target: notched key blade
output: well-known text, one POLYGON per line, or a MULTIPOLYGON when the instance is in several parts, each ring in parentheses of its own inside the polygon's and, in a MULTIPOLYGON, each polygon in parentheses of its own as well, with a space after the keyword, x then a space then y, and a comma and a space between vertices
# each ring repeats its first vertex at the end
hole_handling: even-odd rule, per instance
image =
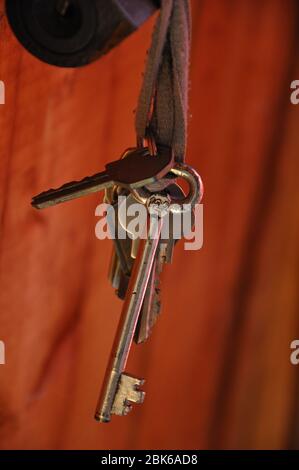
POLYGON ((57 189, 51 189, 41 193, 33 198, 31 203, 34 208, 41 209, 49 207, 91 194, 91 193, 98 192, 106 188, 110 183, 110 178, 105 171, 89 177, 87 177, 80 181, 69 182, 57 189))

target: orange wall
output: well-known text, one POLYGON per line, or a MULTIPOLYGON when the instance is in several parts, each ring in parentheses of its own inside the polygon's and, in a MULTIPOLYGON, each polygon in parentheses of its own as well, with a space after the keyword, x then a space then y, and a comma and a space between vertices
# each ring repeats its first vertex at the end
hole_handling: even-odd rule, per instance
POLYGON ((96 195, 42 212, 34 211, 30 205, 31 196, 42 190, 96 172, 135 142, 134 115, 147 48, 150 42, 153 20, 108 55, 92 65, 78 70, 65 70, 51 67, 30 56, 14 39, 3 14, 3 0, 0 0, 0 79, 6 82, 6 105, 0 107, 0 209, 1 213, 0 250, 0 339, 6 342, 6 366, 0 366, 0 444, 2 449, 153 448, 273 448, 298 447, 298 370, 289 361, 290 343, 298 334, 299 188, 298 184, 299 110, 289 102, 289 83, 298 77, 298 10, 296 0, 193 0, 194 28, 191 73, 191 111, 188 162, 197 168, 205 181, 205 245, 200 252, 184 252, 182 244, 176 251, 174 261, 163 273, 163 311, 152 337, 146 345, 132 348, 128 371, 146 378, 146 401, 125 418, 114 418, 110 425, 100 425, 93 420, 94 410, 122 305, 106 280, 112 242, 96 240, 94 210, 102 196, 96 195))

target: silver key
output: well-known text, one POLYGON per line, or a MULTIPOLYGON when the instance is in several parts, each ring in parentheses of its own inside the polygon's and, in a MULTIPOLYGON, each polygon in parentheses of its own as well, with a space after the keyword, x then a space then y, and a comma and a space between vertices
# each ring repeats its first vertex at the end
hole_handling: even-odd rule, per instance
MULTIPOLYGON (((145 296, 143 304, 139 317, 135 333, 134 340, 137 344, 147 341, 160 314, 161 310, 160 280, 163 269, 165 263, 171 263, 172 261, 175 244, 177 240, 172 236, 173 228, 173 219, 178 215, 170 213, 169 236, 166 240, 160 239, 159 245, 153 265, 150 279, 145 296)), ((170 184, 165 191, 170 197, 172 202, 183 199, 185 195, 181 187, 177 184, 170 184)))
MULTIPOLYGON (((166 240, 160 240, 159 245, 153 266, 147 289, 145 295, 143 305, 140 314, 134 337, 134 341, 138 344, 145 342, 149 337, 160 313, 161 306, 160 289, 160 277, 165 263, 171 263, 175 245, 178 240, 172 236, 174 219, 178 217, 181 219, 182 213, 170 213, 169 236, 166 240)), ((163 194, 168 194, 172 202, 176 203, 185 199, 186 197, 181 187, 177 184, 170 183, 174 179, 170 179, 168 184, 165 185, 165 190, 160 193, 163 198, 163 194)), ((123 229, 128 231, 129 223, 134 216, 129 217, 125 211, 121 212, 120 223, 123 229)), ((132 204, 138 203, 133 194, 130 194, 125 201, 128 210, 132 204)), ((128 283, 128 279, 122 276, 121 289, 118 290, 123 296, 128 283)), ((139 239, 132 240, 132 250, 131 257, 135 258, 136 247, 138 247, 139 239)), ((183 234, 176 234, 176 237, 180 236, 183 234)), ((133 236, 133 233, 129 233, 129 236, 133 236)))
MULTIPOLYGON (((127 206, 138 203, 145 204, 150 197, 152 191, 158 191, 162 184, 163 189, 171 188, 173 202, 178 206, 178 211, 174 211, 173 217, 180 215, 180 211, 183 210, 182 204, 189 204, 192 206, 202 198, 203 192, 203 186, 200 178, 194 169, 186 165, 181 164, 174 167, 168 175, 164 179, 152 184, 146 188, 138 190, 133 190, 131 195, 129 195, 126 201, 127 206), (184 195, 180 187, 175 184, 171 184, 175 177, 180 177, 188 181, 190 187, 190 191, 187 198, 183 197, 184 195)), ((171 236, 169 240, 161 245, 160 254, 161 262, 171 263, 176 240, 171 236)), ((153 309, 159 313, 160 298, 159 293, 159 280, 157 280, 155 289, 150 288, 154 295, 154 302, 151 302, 151 296, 146 294, 145 302, 148 306, 153 305, 153 309)), ((129 280, 128 275, 118 270, 119 274, 118 278, 119 282, 118 296, 123 299, 125 295, 129 280)), ((131 245, 131 258, 135 259, 138 248, 139 240, 133 239, 131 245)), ((130 218, 122 213, 120 218, 120 222, 123 228, 127 230, 128 225, 130 218)), ((109 189, 106 194, 111 201, 114 191, 109 189)), ((152 281, 149 286, 152 286, 152 281)))
POLYGON ((141 403, 144 398, 144 393, 138 389, 143 383, 142 379, 135 378, 124 373, 125 368, 130 349, 133 339, 138 318, 146 290, 159 241, 163 222, 163 218, 157 217, 153 225, 151 233, 148 233, 147 239, 142 239, 140 243, 139 252, 134 264, 128 290, 123 307, 121 318, 110 361, 106 372, 106 376, 103 388, 96 411, 95 418, 101 422, 109 422, 111 418, 111 414, 122 415, 127 414, 132 403, 141 403))
MULTIPOLYGON (((126 272, 121 264, 120 259, 115 248, 113 248, 109 269, 108 278, 112 286, 115 290, 118 297, 122 300, 124 300, 127 290, 130 278, 131 272, 126 272)), ((114 247, 117 243, 121 244, 122 240, 115 240, 114 247)), ((126 256, 130 257, 130 249, 129 249, 126 256)), ((132 258, 132 265, 134 260, 132 258)), ((126 249, 124 247, 120 249, 126 249)))
MULTIPOLYGON (((133 262, 133 258, 131 257, 131 253, 132 241, 129 237, 125 236, 126 233, 124 229, 124 237, 118 237, 118 231, 117 222, 119 218, 119 205, 117 201, 116 203, 112 205, 113 211, 110 213, 108 208, 106 220, 109 227, 112 233, 114 233, 115 237, 113 240, 114 248, 118 258, 122 270, 126 275, 130 275, 132 268, 133 262)), ((127 196, 124 197, 127 199, 127 196)))
POLYGON ((113 251, 111 257, 109 268, 108 278, 113 288, 117 290, 119 287, 121 280, 121 268, 119 260, 115 250, 113 248, 113 251))

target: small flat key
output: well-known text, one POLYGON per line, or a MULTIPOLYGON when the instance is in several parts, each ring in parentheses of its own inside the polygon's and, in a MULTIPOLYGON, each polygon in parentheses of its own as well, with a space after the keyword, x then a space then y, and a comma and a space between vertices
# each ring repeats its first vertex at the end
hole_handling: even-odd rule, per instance
MULTIPOLYGON (((122 270, 126 275, 130 275, 132 269, 133 261, 134 261, 131 257, 131 252, 132 240, 127 236, 123 238, 118 238, 118 230, 119 208, 119 201, 111 205, 112 210, 110 213, 110 207, 107 212, 106 220, 111 232, 114 236, 113 240, 114 250, 116 253, 120 263, 122 270)), ((124 203, 127 198, 128 197, 124 196, 124 203)))
POLYGON ((95 418, 101 422, 109 422, 111 418, 111 414, 122 415, 127 414, 130 409, 131 403, 141 403, 144 398, 144 392, 140 391, 139 386, 143 385, 143 380, 128 376, 124 371, 133 339, 136 326, 146 290, 157 248, 159 243, 163 221, 163 218, 157 217, 151 232, 146 239, 141 239, 138 255, 135 261, 130 281, 128 290, 123 307, 121 318, 110 361, 107 370, 103 388, 96 411, 95 418))
POLYGON ((121 275, 122 273, 120 263, 116 253, 114 249, 111 258, 109 267, 108 278, 113 288, 117 290, 119 288, 121 280, 121 275))
POLYGON ((116 291, 116 294, 119 299, 124 300, 125 300, 126 295, 127 293, 130 280, 130 275, 126 274, 121 270, 120 269, 120 274, 119 285, 116 291))
POLYGON ((106 190, 105 201, 106 203, 111 205, 112 212, 108 207, 106 220, 110 230, 114 235, 112 257, 109 272, 109 278, 112 285, 116 290, 116 294, 120 299, 124 300, 128 286, 134 260, 131 256, 132 241, 128 236, 119 238, 119 227, 118 229, 119 212, 121 204, 125 203, 129 193, 124 194, 122 191, 122 199, 117 198, 118 191, 114 191, 110 195, 106 190))
MULTIPOLYGON (((108 277, 113 288, 115 288, 117 296, 121 299, 124 300, 126 293, 133 262, 130 255, 131 251, 131 241, 127 238, 123 240, 119 238, 113 240, 113 249, 112 251, 108 277)), ((126 198, 129 193, 127 190, 118 186, 113 186, 106 189, 103 202, 113 207, 114 211, 114 216, 112 212, 112 217, 109 217, 109 209, 108 209, 106 218, 110 231, 117 237, 118 237, 118 229, 116 221, 118 221, 119 213, 119 201, 118 197, 122 196, 126 198)))
POLYGON ((172 149, 160 145, 157 156, 152 156, 149 152, 147 148, 140 148, 128 149, 119 160, 107 164, 105 171, 86 178, 78 182, 70 182, 57 189, 51 189, 33 197, 32 202, 33 207, 40 209, 46 208, 61 203, 112 187, 114 185, 118 185, 130 189, 136 189, 153 183, 165 176, 172 168, 174 163, 173 154, 172 149))

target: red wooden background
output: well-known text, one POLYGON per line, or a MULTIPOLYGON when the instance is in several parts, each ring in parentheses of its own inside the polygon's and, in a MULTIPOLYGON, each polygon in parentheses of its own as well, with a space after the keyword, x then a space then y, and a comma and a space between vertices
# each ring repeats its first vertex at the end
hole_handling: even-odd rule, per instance
POLYGON ((290 364, 290 342, 298 336, 299 210, 298 160, 299 142, 299 109, 289 103, 290 82, 299 77, 297 0, 193 0, 194 27, 191 72, 191 110, 188 161, 198 169, 205 181, 205 244, 200 252, 184 252, 182 244, 176 251, 173 265, 166 268, 163 274, 163 314, 148 345, 133 348, 128 371, 146 378, 146 401, 125 418, 115 418, 110 425, 99 425, 92 418, 121 307, 106 278, 112 242, 96 240, 94 210, 101 197, 96 195, 42 212, 34 211, 30 205, 31 196, 44 189, 96 172, 135 142, 133 114, 140 86, 146 51, 150 42, 153 20, 99 62, 79 70, 63 70, 43 64, 23 50, 11 33, 4 14, 4 1, 0 0, 0 79, 6 83, 6 105, 0 107, 1 244, 0 249, 0 338, 6 345, 6 366, 0 366, 0 445, 2 449, 177 448, 297 448, 299 443, 298 411, 299 369, 290 364))

